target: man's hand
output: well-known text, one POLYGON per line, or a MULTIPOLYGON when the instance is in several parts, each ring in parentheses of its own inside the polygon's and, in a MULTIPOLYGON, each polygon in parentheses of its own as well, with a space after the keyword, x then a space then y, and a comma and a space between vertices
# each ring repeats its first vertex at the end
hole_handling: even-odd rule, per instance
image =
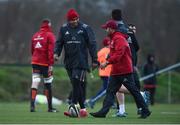
POLYGON ((106 60, 109 59, 110 55, 108 53, 105 58, 106 60))
POLYGON ((59 60, 59 56, 56 54, 54 54, 54 60, 57 61, 59 60))
POLYGON ((138 68, 136 66, 132 67, 134 68, 134 71, 138 72, 138 68))
POLYGON ((48 69, 49 72, 52 72, 53 70, 53 66, 49 66, 48 69))
POLYGON ((92 63, 92 70, 93 70, 98 67, 98 63, 92 63))
POLYGON ((108 62, 107 61, 105 62, 101 64, 100 63, 100 68, 103 69, 108 65, 108 62))

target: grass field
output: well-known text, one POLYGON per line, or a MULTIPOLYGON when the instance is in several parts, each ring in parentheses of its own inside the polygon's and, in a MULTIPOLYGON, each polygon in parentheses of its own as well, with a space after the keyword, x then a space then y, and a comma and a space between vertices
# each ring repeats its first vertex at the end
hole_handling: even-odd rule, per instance
MULTIPOLYGON (((150 108, 152 112, 152 114, 149 118, 145 119, 138 119, 136 113, 136 109, 135 104, 126 104, 126 112, 128 113, 128 117, 124 118, 122 118, 112 117, 115 111, 114 109, 111 109, 106 118, 94 118, 90 116, 86 118, 69 118, 64 116, 63 113, 67 107, 65 104, 64 104, 60 106, 56 107, 60 112, 56 113, 48 113, 46 107, 46 105, 37 105, 37 112, 33 113, 29 112, 29 104, 27 103, 1 103, 0 106, 0 124, 4 124, 6 123, 13 124, 11 123, 20 124, 30 123, 43 124, 94 124, 141 124, 145 123, 146 124, 164 124, 179 123, 180 125, 180 104, 170 104, 172 105, 164 104, 156 104, 155 106, 151 107, 150 108)), ((89 112, 97 111, 101 106, 100 102, 99 104, 96 105, 95 109, 88 109, 89 112)))

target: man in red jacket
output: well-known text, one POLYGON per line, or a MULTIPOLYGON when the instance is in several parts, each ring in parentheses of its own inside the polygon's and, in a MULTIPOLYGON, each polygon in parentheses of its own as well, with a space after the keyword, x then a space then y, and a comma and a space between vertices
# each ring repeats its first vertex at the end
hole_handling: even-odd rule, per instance
POLYGON ((132 64, 131 53, 130 48, 126 39, 127 36, 117 31, 118 28, 116 22, 112 20, 111 20, 106 23, 106 24, 101 27, 105 29, 106 29, 107 33, 111 40, 110 45, 110 52, 109 57, 105 63, 101 64, 100 68, 104 68, 109 64, 113 65, 112 66, 109 84, 109 87, 108 85, 106 96, 103 103, 103 107, 97 112, 93 113, 89 113, 94 117, 106 117, 106 115, 109 111, 109 110, 113 103, 116 92, 118 91, 122 84, 128 89, 134 98, 137 105, 142 108, 142 112, 140 118, 147 118, 151 113, 148 108, 148 107, 145 102, 137 87, 135 85, 134 80, 132 75, 133 69, 132 64))
POLYGON ((37 93, 38 86, 41 81, 41 76, 43 77, 44 87, 44 94, 46 95, 48 103, 48 112, 57 112, 57 110, 52 107, 52 94, 51 85, 53 80, 52 71, 52 67, 54 63, 54 59, 53 55, 54 53, 55 37, 51 29, 51 23, 49 19, 44 19, 41 24, 40 30, 33 35, 32 40, 31 48, 32 56, 31 65, 32 63, 32 77, 31 96, 31 105, 30 110, 31 112, 35 112, 35 100, 37 93))

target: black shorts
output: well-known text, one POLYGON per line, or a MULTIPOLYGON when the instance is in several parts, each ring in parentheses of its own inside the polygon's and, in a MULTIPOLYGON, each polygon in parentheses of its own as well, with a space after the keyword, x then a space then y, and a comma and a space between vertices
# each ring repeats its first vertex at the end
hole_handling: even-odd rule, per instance
POLYGON ((44 66, 33 64, 32 67, 33 70, 32 73, 36 73, 41 75, 45 78, 47 78, 51 76, 52 76, 52 71, 49 71, 49 67, 48 66, 44 66))
POLYGON ((70 79, 73 79, 74 78, 79 80, 83 82, 87 81, 86 80, 86 70, 82 69, 67 69, 67 72, 70 79))

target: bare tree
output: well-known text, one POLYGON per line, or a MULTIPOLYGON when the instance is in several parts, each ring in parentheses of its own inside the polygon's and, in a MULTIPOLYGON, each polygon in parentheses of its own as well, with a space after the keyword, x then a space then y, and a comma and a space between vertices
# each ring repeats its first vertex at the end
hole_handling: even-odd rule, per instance
POLYGON ((53 23, 53 31, 57 34, 60 26, 66 21, 66 13, 69 8, 76 8, 80 15, 80 19, 84 22, 92 26, 95 32, 99 48, 101 48, 101 41, 106 34, 100 27, 106 21, 111 18, 111 13, 112 9, 118 8, 122 9, 123 13, 124 21, 127 23, 134 23, 137 28, 137 37, 139 41, 141 49, 139 61, 140 64, 144 63, 146 55, 149 53, 153 53, 156 55, 157 59, 161 66, 163 66, 175 63, 180 60, 180 34, 179 36, 180 31, 179 24, 180 20, 180 16, 178 13, 180 10, 180 0, 150 0, 146 1, 142 0, 116 0, 112 1, 104 0, 93 0, 89 1, 81 0, 28 0, 25 1, 21 0, 7 0, 0 2, 0 35, 0 63, 30 63, 30 41, 33 33, 39 29, 39 25, 41 20, 45 17, 47 17, 51 19, 53 23))

